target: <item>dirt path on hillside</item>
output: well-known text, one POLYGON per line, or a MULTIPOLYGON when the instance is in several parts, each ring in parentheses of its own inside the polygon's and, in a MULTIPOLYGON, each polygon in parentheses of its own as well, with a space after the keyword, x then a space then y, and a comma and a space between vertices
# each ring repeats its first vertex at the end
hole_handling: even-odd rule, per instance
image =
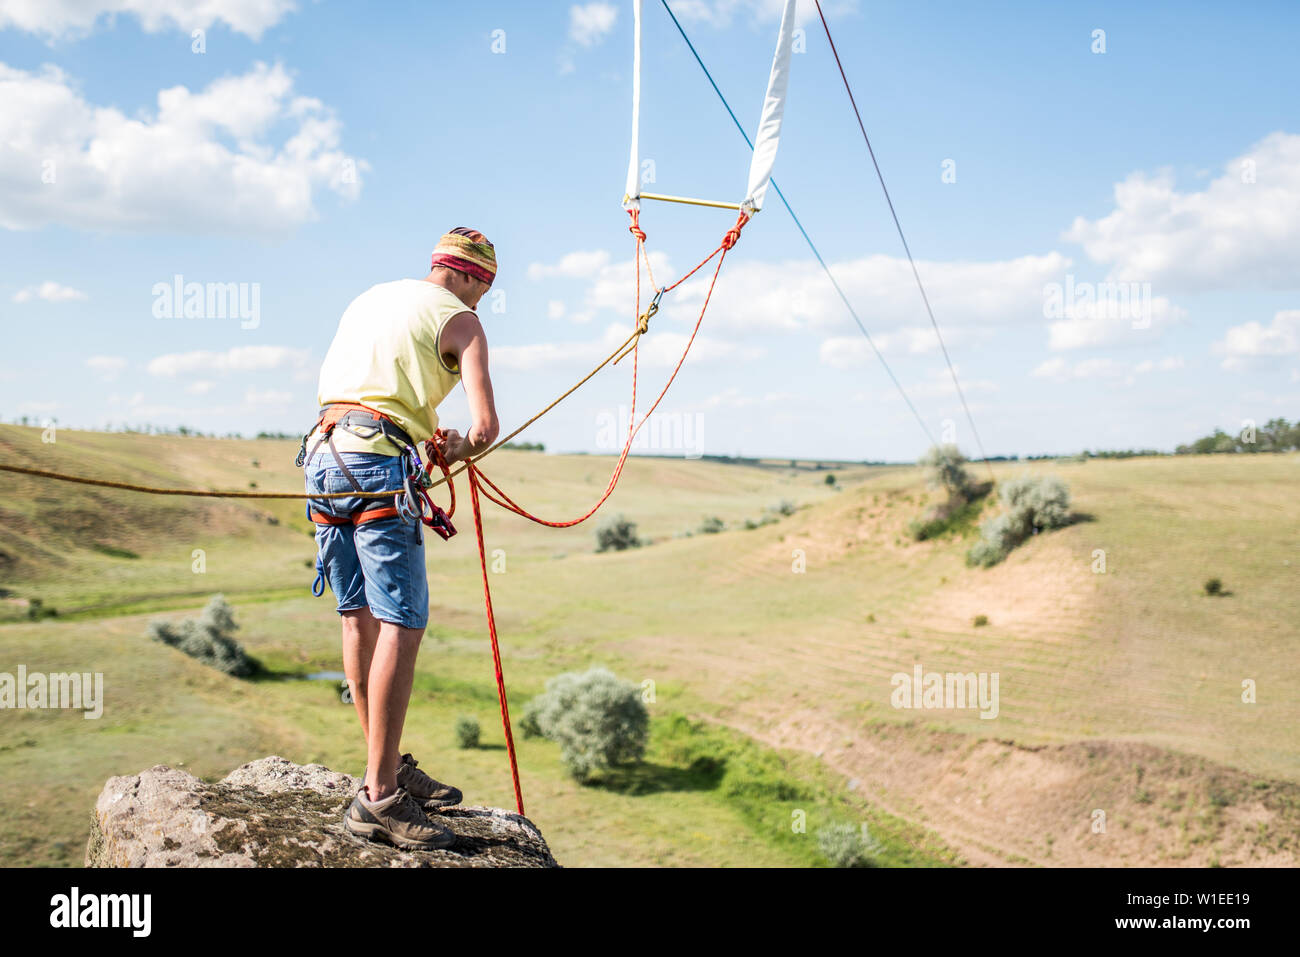
POLYGON ((892 814, 932 829, 972 866, 1265 866, 1300 865, 1300 786, 1288 782, 1258 779, 1207 761, 1134 742, 1096 741, 1037 747, 925 729, 920 726, 878 723, 855 728, 805 709, 773 721, 738 712, 710 718, 773 746, 810 752, 856 785, 855 793, 892 814))

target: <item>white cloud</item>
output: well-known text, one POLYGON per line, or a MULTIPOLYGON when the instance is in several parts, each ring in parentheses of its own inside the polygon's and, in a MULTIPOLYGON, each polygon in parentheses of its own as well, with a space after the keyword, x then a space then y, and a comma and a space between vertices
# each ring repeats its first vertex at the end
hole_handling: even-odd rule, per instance
MULTIPOLYGON (((776 263, 740 260, 724 266, 709 306, 709 325, 737 332, 815 330, 827 332, 857 328, 819 265, 813 260, 793 260, 776 263)), ((1043 321, 1043 285, 1061 276, 1071 263, 1067 257, 1055 253, 994 262, 947 262, 919 261, 917 265, 946 341, 955 325, 999 326, 1043 321)), ((894 329, 891 348, 925 352, 934 339, 913 275, 907 260, 883 255, 875 255, 830 265, 832 273, 874 338, 879 329, 894 329)), ((712 273, 708 268, 664 299, 664 312, 672 318, 694 322, 703 303, 712 273)))
POLYGON ((570 14, 569 38, 583 47, 591 47, 601 42, 612 31, 617 19, 617 8, 610 3, 592 2, 585 4, 571 6, 570 14))
POLYGON ((1296 263, 1300 261, 1300 135, 1274 132, 1225 165, 1222 174, 1199 192, 1177 192, 1172 173, 1164 170, 1152 177, 1137 171, 1114 187, 1115 209, 1097 221, 1079 217, 1064 234, 1065 239, 1082 244, 1091 259, 1110 265, 1112 279, 1147 281, 1162 287, 1200 290, 1257 285, 1293 289, 1300 285, 1296 263))
MULTIPOLYGON (((847 336, 834 336, 824 339, 819 348, 819 358, 823 364, 839 369, 857 368, 878 362, 868 340, 858 332, 847 336)), ((923 327, 909 327, 872 335, 872 341, 883 355, 895 354, 922 355, 938 350, 939 342, 932 327, 927 325, 923 327)), ((950 347, 973 339, 980 334, 978 330, 966 328, 948 329, 944 336, 944 343, 950 347)))
POLYGON ((1138 376, 1156 371, 1167 372, 1182 369, 1185 364, 1182 356, 1171 356, 1156 360, 1143 360, 1132 366, 1110 357, 1089 358, 1072 364, 1061 357, 1054 357, 1043 362, 1032 371, 1031 376, 1063 382, 1071 380, 1094 379, 1122 380, 1127 384, 1133 384, 1138 376))
POLYGON ((104 381, 113 381, 125 369, 128 363, 125 358, 114 356, 93 356, 86 360, 85 365, 100 376, 104 381))
POLYGON ((308 362, 309 350, 276 346, 262 345, 237 347, 224 352, 200 351, 162 355, 150 361, 147 367, 149 373, 156 376, 172 377, 196 372, 219 373, 262 371, 290 368, 300 368, 308 362))
POLYGON ((246 391, 244 399, 246 407, 264 412, 288 407, 294 401, 294 394, 288 391, 250 388, 246 391))
MULTIPOLYGON (((908 395, 913 398, 936 398, 955 397, 958 393, 951 374, 946 366, 933 368, 928 378, 905 387, 908 395)), ((963 393, 967 396, 983 393, 991 393, 1000 391, 999 384, 990 380, 967 379, 962 376, 960 366, 956 366, 955 371, 963 393)), ((891 390, 888 394, 891 399, 900 397, 896 391, 891 390)))
POLYGON ((1222 367, 1230 371, 1243 371, 1282 357, 1300 354, 1300 310, 1278 311, 1269 326, 1252 321, 1228 329, 1223 340, 1213 344, 1212 349, 1215 353, 1224 356, 1222 367))
POLYGON ((1142 374, 1153 371, 1171 371, 1184 368, 1185 364, 1183 357, 1179 356, 1172 356, 1157 360, 1145 360, 1138 363, 1134 368, 1135 373, 1142 374))
POLYGON ((255 64, 246 74, 219 78, 197 93, 180 85, 159 91, 154 114, 142 111, 128 117, 115 107, 90 104, 61 69, 48 65, 35 74, 0 64, 0 227, 23 230, 56 223, 84 229, 261 235, 282 233, 316 217, 315 192, 326 187, 346 199, 356 199, 368 163, 340 151, 341 125, 333 111, 318 100, 294 94, 292 78, 281 65, 255 64))
POLYGON ((590 251, 577 251, 566 254, 557 263, 551 264, 533 263, 528 266, 527 275, 530 280, 561 277, 566 278, 593 279, 610 261, 610 254, 602 249, 590 251))
MULTIPOLYGON (((591 367, 603 359, 633 331, 630 325, 610 324, 599 339, 576 342, 548 342, 515 346, 494 346, 491 352, 492 367, 516 371, 529 371, 546 367, 591 367)), ((665 331, 653 331, 640 339, 638 350, 640 367, 669 368, 677 365, 690 335, 665 331)), ((765 351, 756 345, 698 335, 691 346, 684 368, 694 362, 707 362, 722 359, 746 361, 761 357, 765 351)), ((630 364, 630 355, 619 365, 630 364)))
POLYGON ((1128 370, 1119 361, 1108 357, 1084 359, 1072 365, 1059 356, 1045 361, 1035 368, 1031 374, 1035 377, 1053 379, 1059 381, 1074 379, 1103 378, 1118 378, 1124 376, 1128 370))
MULTIPOLYGON (((709 304, 709 328, 748 333, 810 329, 826 332, 857 328, 819 265, 814 260, 791 260, 774 263, 737 259, 725 264, 709 304)), ((1071 261, 1057 252, 992 262, 918 262, 918 267, 947 342, 963 335, 951 330, 954 325, 988 326, 1043 321, 1043 285, 1065 273, 1071 261)), ((874 335, 883 326, 882 340, 894 351, 925 352, 937 347, 907 259, 877 255, 830 265, 832 273, 874 335)), ((637 273, 631 259, 614 263, 608 251, 573 251, 554 263, 529 265, 529 279, 557 277, 589 280, 582 310, 569 315, 575 322, 588 320, 604 309, 623 316, 630 311, 637 273)), ((660 318, 695 323, 707 294, 713 272, 710 264, 663 299, 660 318)), ((650 259, 655 278, 662 285, 677 279, 665 254, 652 251, 650 259)), ((642 274, 643 301, 651 285, 642 274)))
POLYGON ((195 380, 186 385, 185 390, 187 393, 197 395, 205 395, 209 393, 215 385, 211 380, 195 380))
POLYGON ((566 313, 566 307, 563 301, 557 300, 549 300, 547 306, 547 315, 548 319, 558 319, 563 318, 566 313))
POLYGON ((296 7, 293 0, 6 0, 0 7, 0 28, 11 27, 44 36, 51 40, 80 36, 90 32, 101 18, 111 19, 120 14, 132 15, 137 18, 143 31, 151 33, 173 28, 189 33, 196 28, 207 28, 220 21, 232 30, 256 39, 296 7))
POLYGON ((53 281, 46 281, 38 285, 27 287, 15 293, 11 300, 15 303, 23 303, 38 299, 53 303, 85 300, 89 297, 83 292, 53 281))
MULTIPOLYGON (((603 250, 569 252, 554 264, 533 263, 528 267, 527 276, 534 280, 552 278, 579 279, 588 281, 588 286, 578 311, 566 311, 567 318, 576 323, 589 322, 602 312, 625 317, 632 313, 635 295, 636 275, 633 261, 612 262, 610 254, 603 250)), ((670 272, 670 264, 664 253, 652 252, 649 256, 652 269, 659 280, 670 272)), ((642 274, 642 309, 648 305, 650 289, 648 278, 642 274)))
POLYGON ((719 408, 744 409, 760 405, 787 405, 799 401, 800 397, 792 393, 772 391, 759 395, 742 391, 739 387, 732 386, 721 392, 707 397, 698 404, 704 409, 719 408))

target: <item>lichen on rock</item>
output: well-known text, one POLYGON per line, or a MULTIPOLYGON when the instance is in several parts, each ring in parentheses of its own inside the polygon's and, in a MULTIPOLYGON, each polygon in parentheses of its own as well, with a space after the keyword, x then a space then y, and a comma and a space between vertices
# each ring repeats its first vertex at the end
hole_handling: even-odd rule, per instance
POLYGON ((437 821, 455 832, 458 841, 446 850, 407 851, 353 837, 342 828, 342 816, 362 782, 348 775, 317 765, 302 766, 273 755, 239 767, 217 783, 207 783, 182 770, 159 765, 132 776, 110 778, 96 802, 85 864, 95 867, 558 867, 535 824, 517 813, 489 807, 463 806, 433 812, 437 821))

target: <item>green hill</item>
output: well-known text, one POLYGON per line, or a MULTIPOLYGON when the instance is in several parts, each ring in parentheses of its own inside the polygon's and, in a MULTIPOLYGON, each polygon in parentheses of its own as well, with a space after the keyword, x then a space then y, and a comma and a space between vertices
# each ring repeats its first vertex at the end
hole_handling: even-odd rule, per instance
MULTIPOLYGON (((655 688, 655 752, 645 778, 583 789, 565 778, 552 745, 530 741, 519 746, 528 808, 563 863, 816 863, 815 837, 790 834, 790 812, 805 803, 811 821, 864 820, 887 846, 885 863, 1058 864, 1295 863, 1300 771, 1292 743, 1300 720, 1300 520, 1293 505, 1300 455, 1216 456, 994 465, 998 477, 1051 470, 1066 480, 1087 521, 1033 538, 992 570, 966 568, 962 539, 911 542, 904 531, 931 498, 918 469, 835 466, 835 487, 819 471, 787 465, 633 457, 605 511, 583 527, 550 530, 486 506, 487 547, 505 562, 491 578, 509 691, 515 711, 555 673, 598 663, 655 688), (999 673, 1000 704, 995 721, 963 709, 895 710, 890 677, 920 664, 926 671, 999 673), (595 553, 594 525, 619 512, 637 523, 645 548, 595 553), (702 751, 726 755, 724 775, 687 773, 702 751), (800 506, 791 516, 756 526, 783 499, 800 506), (1207 597, 1202 584, 1217 576, 1230 595, 1207 597), (1111 823, 1100 837, 1090 825, 1099 809, 1111 823), (1257 703, 1241 702, 1245 680, 1256 682, 1257 703), (717 535, 699 531, 712 516, 726 525, 717 535)), ((10 819, 0 860, 76 864, 82 815, 105 778, 157 763, 184 763, 211 777, 264 753, 360 767, 353 714, 327 685, 288 678, 341 667, 333 602, 308 595, 315 549, 300 504, 148 497, 0 475, 0 601, 14 620, 38 597, 60 617, 0 626, 0 651, 32 670, 103 670, 108 704, 100 723, 67 713, 14 712, 0 729, 0 766, 7 780, 30 780, 26 795, 0 798, 10 819), (237 606, 243 644, 278 676, 254 683, 226 679, 143 637, 151 616, 196 608, 221 591, 237 606), (67 810, 61 831, 42 826, 27 804, 67 810), (203 549, 206 571, 193 572, 194 549, 203 549)), ((460 482, 457 538, 428 541, 432 613, 406 740, 441 779, 455 778, 475 803, 512 804, 504 750, 456 751, 450 728, 461 712, 500 734, 467 486, 460 482)), ((63 432, 48 446, 36 430, 0 426, 0 461, 156 484, 291 490, 300 485, 292 443, 63 432)), ((545 519, 575 518, 603 492, 613 458, 501 451, 484 462, 487 475, 545 519)))

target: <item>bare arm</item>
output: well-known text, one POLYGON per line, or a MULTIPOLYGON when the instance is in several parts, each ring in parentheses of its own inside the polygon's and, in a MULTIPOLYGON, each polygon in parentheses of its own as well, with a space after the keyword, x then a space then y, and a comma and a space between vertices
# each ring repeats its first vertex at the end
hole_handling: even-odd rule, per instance
POLYGON ((488 365, 488 344, 478 316, 471 312, 460 312, 444 326, 439 343, 444 354, 454 359, 459 370, 470 408, 472 423, 466 435, 462 436, 454 430, 448 430, 444 453, 449 463, 472 457, 486 450, 497 438, 499 429, 488 365))

